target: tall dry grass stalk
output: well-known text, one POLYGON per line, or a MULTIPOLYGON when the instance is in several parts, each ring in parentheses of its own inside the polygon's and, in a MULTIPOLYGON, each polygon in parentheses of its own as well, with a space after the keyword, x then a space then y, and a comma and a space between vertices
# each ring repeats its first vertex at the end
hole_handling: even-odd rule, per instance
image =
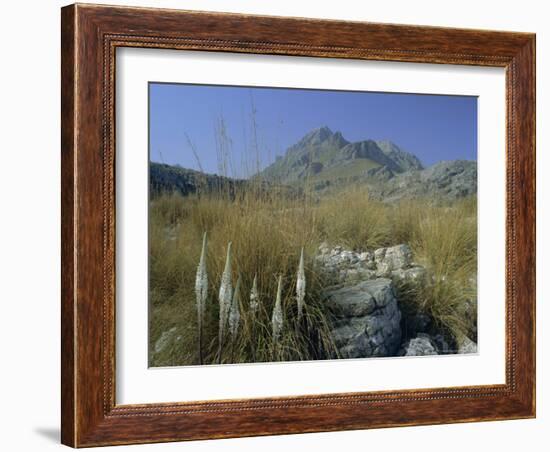
POLYGON ((279 275, 277 287, 277 291, 275 304, 272 315, 272 331, 273 353, 275 357, 278 349, 283 328, 283 315, 281 303, 282 297, 282 277, 283 276, 279 275))

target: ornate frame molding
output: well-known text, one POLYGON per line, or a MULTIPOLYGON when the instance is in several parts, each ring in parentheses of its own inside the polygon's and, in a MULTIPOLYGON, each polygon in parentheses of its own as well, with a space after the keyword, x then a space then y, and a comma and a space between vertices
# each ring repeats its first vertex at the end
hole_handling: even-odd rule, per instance
POLYGON ((84 5, 77 4, 62 8, 62 442, 73 447, 367 428, 534 417, 535 411, 535 38, 532 34, 254 16, 84 5), (224 52, 254 53, 504 67, 506 71, 507 138, 506 273, 506 383, 501 385, 235 400, 121 406, 115 404, 115 109, 114 101, 116 52, 117 47, 141 47, 224 52))

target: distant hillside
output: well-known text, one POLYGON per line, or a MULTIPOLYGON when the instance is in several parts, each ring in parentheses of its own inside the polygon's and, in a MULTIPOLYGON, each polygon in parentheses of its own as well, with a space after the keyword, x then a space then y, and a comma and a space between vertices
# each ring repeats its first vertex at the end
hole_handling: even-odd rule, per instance
POLYGON ((291 197, 298 196, 301 192, 300 187, 292 187, 273 183, 265 181, 238 179, 211 174, 209 174, 175 165, 171 165, 154 162, 150 162, 149 171, 149 190, 152 197, 165 193, 172 193, 176 192, 184 196, 200 192, 204 193, 221 192, 233 196, 241 189, 253 186, 260 193, 270 193, 282 196, 291 197))
POLYGON ((152 196, 165 192, 178 192, 184 196, 199 191, 211 191, 221 189, 227 189, 233 192, 236 187, 245 185, 248 181, 209 174, 198 171, 170 165, 153 162, 151 162, 149 168, 149 188, 152 196))
POLYGON ((303 180, 308 177, 313 181, 322 183, 347 178, 353 178, 363 175, 369 170, 382 166, 386 167, 395 173, 401 173, 413 169, 422 169, 423 167, 419 159, 415 156, 402 150, 395 144, 389 141, 378 141, 368 140, 352 143, 348 142, 340 132, 333 132, 325 126, 314 130, 305 135, 299 142, 289 148, 285 154, 261 172, 260 176, 269 181, 275 181, 286 184, 292 184, 303 180))
POLYGON ((477 194, 477 161, 454 160, 452 161, 442 161, 422 170, 412 170, 399 174, 395 174, 383 167, 369 173, 361 181, 369 186, 369 192, 374 197, 389 202, 407 198, 435 197, 452 201, 464 197, 477 194))

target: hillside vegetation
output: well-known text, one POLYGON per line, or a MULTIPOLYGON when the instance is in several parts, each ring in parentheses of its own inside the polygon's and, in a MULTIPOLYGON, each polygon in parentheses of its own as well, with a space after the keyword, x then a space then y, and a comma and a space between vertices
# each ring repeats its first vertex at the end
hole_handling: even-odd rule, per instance
POLYGON ((370 199, 366 188, 354 188, 311 204, 307 198, 295 199, 255 194, 249 191, 231 199, 224 193, 184 197, 177 193, 160 196, 152 199, 150 213, 150 291, 152 313, 150 327, 150 364, 154 366, 198 364, 194 282, 204 231, 208 231, 208 250, 206 262, 209 274, 209 291, 204 324, 205 362, 216 362, 219 307, 217 296, 228 243, 233 243, 233 280, 242 277, 241 296, 242 329, 231 357, 224 354, 223 362, 324 359, 335 353, 329 330, 330 315, 322 299, 325 282, 314 264, 320 243, 340 244, 355 250, 371 250, 400 243, 410 243, 415 259, 430 269, 432 279, 429 283, 413 289, 402 287, 402 309, 421 310, 433 316, 450 338, 462 336, 475 337, 476 319, 466 312, 467 301, 475 298, 475 278, 477 263, 476 201, 471 196, 450 206, 419 200, 389 204, 370 199), (305 269, 308 286, 306 300, 306 321, 297 334, 295 290, 297 268, 302 246, 305 254, 305 269), (282 302, 285 325, 278 354, 275 358, 271 344, 271 318, 276 296, 278 275, 283 280, 282 302), (154 347, 163 333, 175 327, 180 345, 155 353, 154 347), (248 298, 256 275, 261 307, 256 319, 249 317, 248 298))

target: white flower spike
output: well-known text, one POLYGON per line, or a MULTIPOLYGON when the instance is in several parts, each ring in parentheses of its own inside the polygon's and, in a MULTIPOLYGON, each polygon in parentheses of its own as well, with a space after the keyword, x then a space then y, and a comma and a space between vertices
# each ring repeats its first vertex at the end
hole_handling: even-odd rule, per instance
POLYGON ((224 271, 222 275, 219 293, 220 312, 219 327, 220 341, 223 340, 223 336, 224 334, 232 299, 231 267, 231 242, 229 242, 227 250, 226 261, 224 271))
POLYGON ((205 308, 208 292, 208 278, 206 264, 207 233, 205 232, 203 236, 202 250, 199 263, 197 268, 195 284, 196 302, 199 321, 199 325, 201 323, 204 316, 205 308))
POLYGON ((282 276, 279 276, 278 283, 276 301, 274 309, 272 315, 272 327, 273 343, 276 344, 279 340, 282 332, 283 324, 283 316, 281 303, 282 293, 282 276))
POLYGON ((304 267, 304 253, 302 247, 301 253, 298 271, 297 278, 296 289, 296 293, 298 313, 298 318, 301 319, 305 301, 306 287, 306 283, 304 267))
POLYGON ((236 339, 240 321, 240 306, 239 308, 240 300, 240 296, 239 294, 241 282, 241 277, 239 276, 234 292, 230 310, 229 315, 229 329, 231 336, 233 342, 236 339))
POLYGON ((250 305, 249 303, 251 315, 255 315, 258 310, 259 306, 259 296, 257 286, 257 275, 254 276, 253 284, 250 295, 250 305))

